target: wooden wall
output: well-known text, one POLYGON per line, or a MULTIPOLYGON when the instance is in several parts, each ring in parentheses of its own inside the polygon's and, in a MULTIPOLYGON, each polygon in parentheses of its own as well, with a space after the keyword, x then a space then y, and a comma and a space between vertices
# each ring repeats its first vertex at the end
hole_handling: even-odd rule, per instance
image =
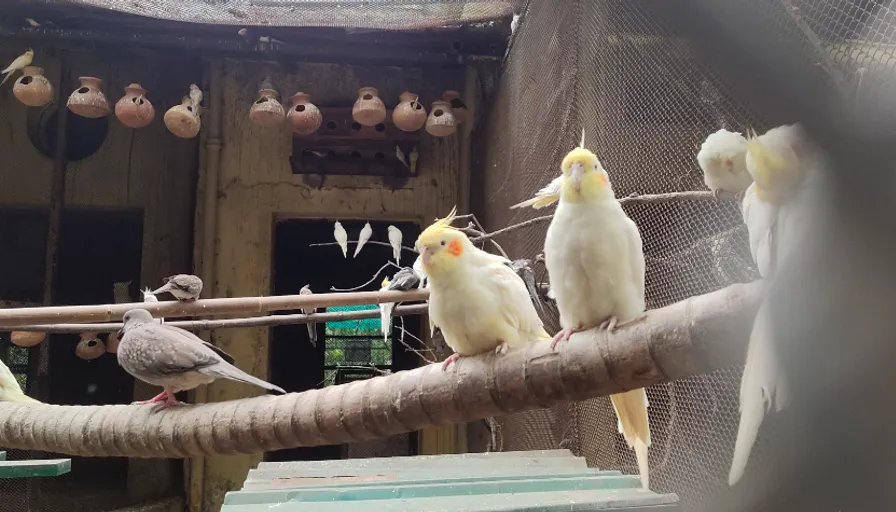
MULTIPOLYGON (((127 129, 113 115, 109 117, 109 131, 101 148, 89 158, 68 164, 65 200, 66 206, 97 208, 140 208, 144 215, 141 285, 156 285, 163 276, 190 270, 194 197, 197 172, 198 140, 179 140, 166 130, 161 119, 165 110, 179 101, 191 82, 200 80, 202 70, 198 61, 154 52, 116 51, 71 51, 68 56, 70 73, 64 80, 73 88, 78 86, 77 76, 95 76, 104 79, 103 89, 112 107, 122 95, 124 86, 136 80, 149 90, 148 97, 156 106, 156 118, 150 126, 140 130, 127 129)), ((11 87, 18 74, 0 88, 0 206, 49 207, 53 162, 34 149, 27 135, 26 124, 28 109, 14 98, 11 87)), ((174 482, 170 461, 132 459, 129 464, 128 493, 130 501, 149 499, 181 487, 179 482, 174 482)), ((58 89, 60 82, 59 48, 35 46, 34 64, 45 68, 45 74, 58 89)), ((23 44, 8 44, 0 52, 0 62, 9 62, 25 48, 23 44)), ((157 390, 137 384, 134 398, 152 396, 157 390)), ((114 240, 109 240, 109 250, 115 250, 114 240)))
MULTIPOLYGON (((376 86, 388 107, 394 106, 400 93, 407 88, 419 94, 426 105, 447 89, 463 90, 467 77, 464 70, 434 70, 415 68, 368 68, 331 64, 298 64, 286 68, 262 63, 225 61, 223 65, 223 104, 221 164, 218 192, 216 282, 207 289, 217 297, 259 296, 271 293, 272 229, 275 216, 430 221, 445 214, 459 201, 462 170, 467 171, 460 159, 465 134, 438 139, 424 135, 419 147, 419 175, 402 188, 394 191, 383 187, 378 177, 329 176, 321 189, 307 185, 301 175, 293 175, 288 160, 292 150, 292 135, 285 129, 257 127, 248 119, 248 111, 257 94, 258 83, 268 74, 284 99, 299 91, 311 94, 313 102, 320 106, 352 105, 361 86, 376 86)), ((225 492, 240 487, 249 469, 262 459, 260 454, 206 458, 204 474, 203 511, 218 511, 225 492)), ((269 330, 265 328, 219 330, 213 334, 214 343, 233 355, 239 367, 263 379, 267 375, 269 330)), ((208 401, 222 401, 261 394, 261 389, 220 380, 208 387, 208 401)))

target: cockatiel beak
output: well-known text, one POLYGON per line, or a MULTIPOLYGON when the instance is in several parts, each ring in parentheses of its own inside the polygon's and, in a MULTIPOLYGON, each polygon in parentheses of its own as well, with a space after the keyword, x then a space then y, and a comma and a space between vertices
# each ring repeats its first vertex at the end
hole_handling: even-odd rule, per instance
POLYGON ((573 186, 576 191, 581 192, 582 180, 584 176, 585 169, 583 164, 579 162, 575 162, 570 165, 570 174, 572 181, 573 186))

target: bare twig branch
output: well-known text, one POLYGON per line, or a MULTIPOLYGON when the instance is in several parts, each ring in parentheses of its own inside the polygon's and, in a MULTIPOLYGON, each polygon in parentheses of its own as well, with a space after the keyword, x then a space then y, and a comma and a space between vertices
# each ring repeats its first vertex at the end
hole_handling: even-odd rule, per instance
MULTIPOLYGON (((328 242, 324 243, 317 243, 309 244, 309 247, 339 246, 337 242, 328 242)), ((368 240, 365 244, 371 244, 385 246, 391 248, 391 244, 385 242, 381 242, 372 240, 368 240)), ((401 245, 402 250, 418 254, 417 249, 401 245)), ((348 241, 347 244, 351 245, 353 244, 357 244, 357 241, 348 241)))
MULTIPOLYGON (((310 315, 300 314, 272 315, 256 317, 210 320, 166 321, 166 325, 174 326, 191 331, 195 331, 228 328, 267 327, 282 325, 288 325, 331 322, 372 318, 377 318, 379 314, 377 309, 354 311, 317 313, 310 315)), ((70 333, 91 332, 104 333, 116 331, 122 327, 122 323, 102 323, 98 324, 56 324, 19 326, 4 328, 9 330, 56 333, 70 333)), ((413 304, 404 306, 398 306, 393 311, 393 316, 417 315, 427 313, 428 304, 413 304)))
POLYGON ((421 347, 424 347, 426 352, 428 352, 435 358, 435 352, 425 344, 422 339, 405 329, 404 324, 404 319, 400 318, 402 326, 397 327, 401 330, 401 334, 399 341, 406 349, 414 353, 424 361, 429 364, 433 364, 437 361, 430 359, 424 355, 424 351, 412 348, 404 339, 404 335, 406 334, 419 342, 421 347))
POLYGON ((338 292, 351 292, 360 290, 366 287, 378 279, 380 273, 384 271, 388 267, 392 266, 400 270, 402 268, 393 262, 390 260, 377 270, 371 279, 362 284, 355 287, 343 289, 338 288, 330 286, 331 291, 338 292))

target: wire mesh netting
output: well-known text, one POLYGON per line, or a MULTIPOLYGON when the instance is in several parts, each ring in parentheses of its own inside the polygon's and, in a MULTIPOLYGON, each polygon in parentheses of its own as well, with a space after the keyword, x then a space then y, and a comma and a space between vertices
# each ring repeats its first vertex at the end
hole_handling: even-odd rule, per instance
MULTIPOLYGON (((477 146, 474 201, 487 228, 494 230, 546 213, 507 208, 533 194, 557 175, 561 158, 578 143, 584 128, 587 148, 595 150, 610 175, 617 196, 706 189, 695 156, 706 136, 721 128, 744 133, 750 126, 760 132, 789 120, 765 119, 697 58, 684 35, 688 20, 678 13, 675 1, 570 1, 562 12, 549 2, 530 2, 525 8, 489 109, 482 142, 477 146)), ((728 493, 727 476, 737 429, 740 367, 729 368, 648 389, 652 444, 650 453, 651 487, 657 491, 679 493, 684 510, 693 510, 728 493)), ((747 234, 737 202, 678 201, 674 202, 626 204, 626 210, 642 231, 647 267, 646 285, 648 308, 661 307, 689 297, 759 278, 747 246, 747 234)), ((761 37, 798 36, 807 59, 827 72, 833 86, 861 103, 882 99, 893 80, 895 10, 878 2, 766 0, 751 4, 767 20, 761 37)), ((587 458, 590 465, 638 474, 634 453, 626 447, 607 397, 494 419, 491 423, 498 450, 522 450, 567 447, 587 458)), ((546 223, 508 233, 499 242, 514 258, 532 258, 542 252, 546 223)), ((762 443, 775 435, 775 420, 767 419, 747 471, 767 465, 762 443)), ((549 329, 558 329, 556 314, 546 320, 549 329)))

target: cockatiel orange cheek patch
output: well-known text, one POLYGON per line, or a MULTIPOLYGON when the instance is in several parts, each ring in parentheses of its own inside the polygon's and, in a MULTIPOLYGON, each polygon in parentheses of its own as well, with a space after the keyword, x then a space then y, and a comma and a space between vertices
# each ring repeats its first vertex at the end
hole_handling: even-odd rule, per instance
POLYGON ((598 173, 600 181, 607 185, 608 181, 609 183, 607 175, 604 173, 598 173))
POLYGON ((448 245, 447 249, 450 254, 456 257, 461 255, 463 251, 463 246, 460 240, 455 240, 451 241, 448 245))

